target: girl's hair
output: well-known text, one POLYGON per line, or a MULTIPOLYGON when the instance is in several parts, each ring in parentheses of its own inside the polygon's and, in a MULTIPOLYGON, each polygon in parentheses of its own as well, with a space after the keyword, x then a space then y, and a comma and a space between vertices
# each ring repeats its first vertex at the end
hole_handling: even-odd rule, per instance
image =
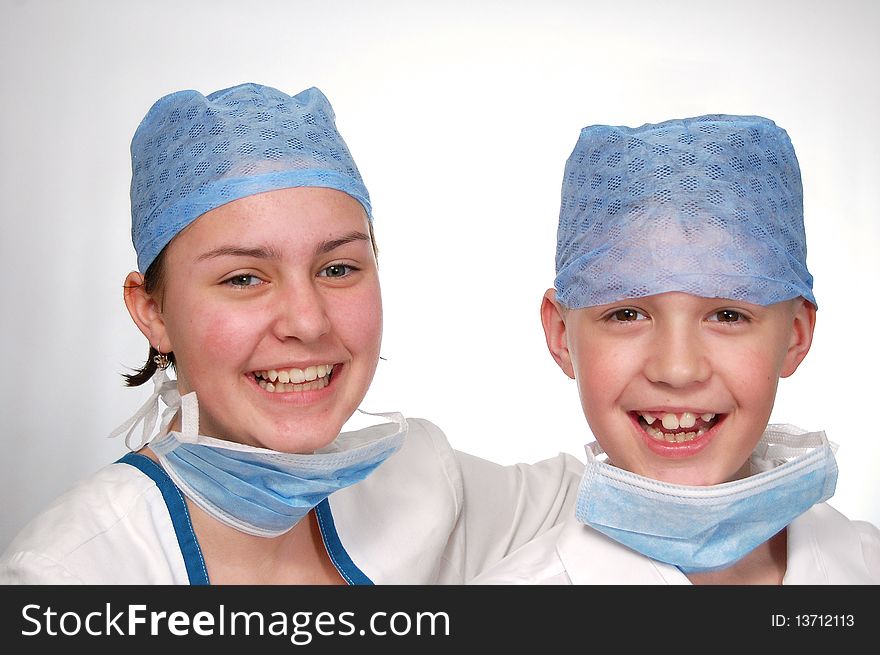
MULTIPOLYGON (((153 358, 160 354, 157 349, 150 345, 147 358, 145 364, 130 374, 122 373, 126 386, 133 387, 141 385, 150 380, 158 368, 153 358)), ((147 269, 144 275, 143 287, 146 292, 151 294, 161 287, 164 275, 164 266, 165 250, 163 249, 147 269)), ((165 353, 172 366, 175 362, 173 352, 165 353)))

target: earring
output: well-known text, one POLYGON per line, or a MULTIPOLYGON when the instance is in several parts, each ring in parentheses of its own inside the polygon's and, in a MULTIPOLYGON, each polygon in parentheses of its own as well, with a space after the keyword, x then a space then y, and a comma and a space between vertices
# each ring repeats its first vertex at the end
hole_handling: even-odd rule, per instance
POLYGON ((170 365, 170 360, 167 355, 162 353, 158 351, 156 347, 157 353, 153 358, 153 361, 156 365, 158 369, 163 370, 167 369, 170 365))

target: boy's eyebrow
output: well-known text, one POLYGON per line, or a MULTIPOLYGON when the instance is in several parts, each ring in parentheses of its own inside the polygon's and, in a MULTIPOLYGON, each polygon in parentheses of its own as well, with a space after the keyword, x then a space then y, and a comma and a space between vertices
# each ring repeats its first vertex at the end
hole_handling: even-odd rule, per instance
POLYGON ((339 238, 325 241, 318 245, 316 249, 316 255, 326 254, 345 244, 361 240, 369 241, 370 237, 362 232, 356 230, 344 235, 339 238))

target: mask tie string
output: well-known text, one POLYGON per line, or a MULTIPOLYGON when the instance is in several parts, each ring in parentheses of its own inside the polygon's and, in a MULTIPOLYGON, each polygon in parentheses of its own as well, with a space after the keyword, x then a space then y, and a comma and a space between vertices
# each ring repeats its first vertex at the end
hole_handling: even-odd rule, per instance
MULTIPOLYGON (((162 427, 168 424, 172 418, 168 414, 174 412, 181 402, 176 380, 170 380, 164 370, 159 369, 153 376, 154 390, 134 415, 110 433, 107 438, 114 438, 125 432, 125 444, 132 451, 138 450, 150 442, 159 414, 159 397, 168 407, 163 414, 162 427), (143 424, 140 438, 136 446, 132 444, 131 440, 137 426, 143 424)), ((198 414, 196 410, 196 427, 198 419, 198 414)))

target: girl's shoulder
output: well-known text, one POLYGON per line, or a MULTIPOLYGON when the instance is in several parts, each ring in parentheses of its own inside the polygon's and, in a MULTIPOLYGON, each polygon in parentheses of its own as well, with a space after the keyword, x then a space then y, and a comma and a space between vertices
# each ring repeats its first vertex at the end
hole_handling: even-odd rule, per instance
POLYGON ((154 480, 136 467, 117 462, 103 467, 56 498, 21 530, 0 558, 0 581, 10 583, 37 584, 74 583, 99 584, 106 583, 174 582, 174 575, 169 572, 168 559, 175 563, 180 556, 174 531, 165 501, 154 480))

